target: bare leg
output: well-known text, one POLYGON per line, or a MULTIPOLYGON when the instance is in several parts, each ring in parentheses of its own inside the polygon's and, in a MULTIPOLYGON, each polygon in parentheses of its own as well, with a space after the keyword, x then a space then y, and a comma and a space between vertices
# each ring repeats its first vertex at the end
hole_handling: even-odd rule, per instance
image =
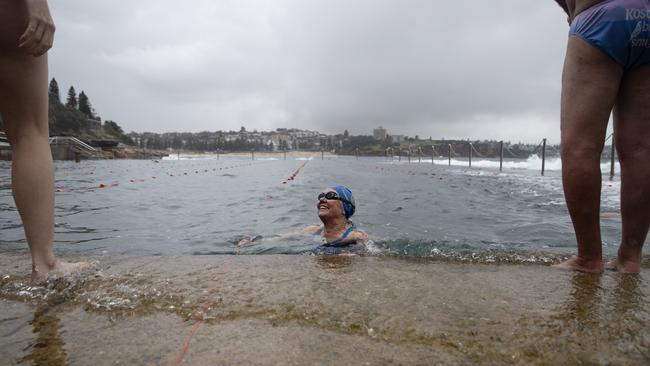
POLYGON ((12 186, 14 198, 23 223, 26 236, 32 257, 32 280, 41 280, 47 273, 66 274, 81 268, 84 264, 70 264, 56 260, 53 251, 54 221, 54 185, 52 159, 48 141, 47 55, 35 57, 14 52, 2 52, 0 56, 0 109, 9 142, 12 148, 12 186))
POLYGON ((622 83, 614 115, 616 143, 621 167, 621 196, 622 238, 617 259, 608 263, 606 267, 623 272, 639 273, 642 250, 650 225, 650 109, 650 66, 645 66, 626 73, 622 83))
POLYGON ((601 182, 600 157, 604 143, 607 125, 610 113, 615 103, 623 72, 621 67, 599 50, 576 37, 569 37, 562 82, 561 119, 562 173, 565 196, 577 239, 578 255, 556 267, 587 272, 599 272, 603 271, 602 256, 602 245, 600 231, 600 200, 601 182))

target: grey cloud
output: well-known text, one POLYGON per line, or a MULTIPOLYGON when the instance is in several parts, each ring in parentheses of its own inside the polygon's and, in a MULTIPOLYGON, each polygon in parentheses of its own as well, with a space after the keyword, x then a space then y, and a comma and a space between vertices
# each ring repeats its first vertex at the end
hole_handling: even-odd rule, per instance
POLYGON ((300 127, 335 133, 347 128, 354 133, 367 133, 380 123, 393 133, 425 136, 482 138, 500 129, 505 139, 533 141, 543 134, 557 139, 558 127, 560 78, 567 28, 564 15, 553 1, 530 1, 512 0, 460 2, 375 0, 191 1, 181 3, 165 0, 136 2, 63 0, 51 3, 58 27, 56 48, 52 51, 51 72, 63 85, 72 84, 86 91, 103 117, 119 121, 126 130, 149 131, 236 129, 243 124, 250 128, 300 127))

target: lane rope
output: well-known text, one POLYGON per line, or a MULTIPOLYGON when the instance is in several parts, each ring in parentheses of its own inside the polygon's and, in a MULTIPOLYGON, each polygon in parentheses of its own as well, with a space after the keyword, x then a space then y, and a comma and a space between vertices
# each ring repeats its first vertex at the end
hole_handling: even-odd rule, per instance
MULTIPOLYGON (((102 189, 116 187, 120 185, 120 183, 116 182, 110 184, 101 182, 96 185, 87 187, 68 188, 58 187, 54 189, 55 193, 80 192, 93 192, 99 189, 102 189)), ((200 169, 203 171, 194 170, 194 174, 200 174, 204 173, 217 172, 217 170, 224 170, 244 167, 259 164, 257 163, 247 163, 245 164, 238 164, 209 169, 200 169)), ((151 176, 150 179, 143 179, 135 178, 129 179, 128 183, 143 183, 156 180, 158 176, 151 176)), ((176 172, 178 174, 174 174, 168 170, 168 171, 161 173, 170 177, 176 177, 189 176, 188 171, 176 172)), ((190 169, 189 173, 192 173, 190 169)))
POLYGON ((306 161, 300 165, 287 179, 282 182, 282 184, 286 184, 290 181, 291 181, 295 180, 296 176, 300 173, 301 169, 310 161, 306 161))

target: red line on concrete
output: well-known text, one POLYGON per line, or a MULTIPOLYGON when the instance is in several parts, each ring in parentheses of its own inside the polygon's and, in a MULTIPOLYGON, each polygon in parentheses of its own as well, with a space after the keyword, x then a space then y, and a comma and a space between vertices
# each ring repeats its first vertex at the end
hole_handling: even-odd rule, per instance
POLYGON ((180 365, 181 362, 189 348, 189 347, 191 340, 196 332, 200 326, 201 322, 201 320, 197 320, 194 324, 194 325, 186 337, 181 348, 180 352, 175 360, 172 364, 172 366, 176 366, 180 365))
MULTIPOLYGON (((189 348, 191 341, 198 330, 203 320, 204 319, 197 319, 194 324, 185 338, 178 355, 172 364, 172 366, 178 366, 182 361, 189 348)), ((217 290, 219 286, 219 282, 222 277, 217 277, 214 280, 213 286, 208 290, 210 295, 217 290)), ((210 307, 209 296, 204 302, 201 309, 204 313, 210 307)), ((221 276, 225 275, 227 273, 225 272, 218 274, 221 276)))

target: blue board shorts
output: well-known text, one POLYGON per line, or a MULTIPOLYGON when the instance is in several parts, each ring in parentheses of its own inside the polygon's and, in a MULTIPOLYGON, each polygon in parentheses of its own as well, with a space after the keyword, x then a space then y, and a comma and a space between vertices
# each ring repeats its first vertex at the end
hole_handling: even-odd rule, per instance
POLYGON ((578 37, 602 51, 623 67, 627 71, 650 63, 650 0, 606 0, 587 9, 576 16, 571 24, 569 35, 578 37))

